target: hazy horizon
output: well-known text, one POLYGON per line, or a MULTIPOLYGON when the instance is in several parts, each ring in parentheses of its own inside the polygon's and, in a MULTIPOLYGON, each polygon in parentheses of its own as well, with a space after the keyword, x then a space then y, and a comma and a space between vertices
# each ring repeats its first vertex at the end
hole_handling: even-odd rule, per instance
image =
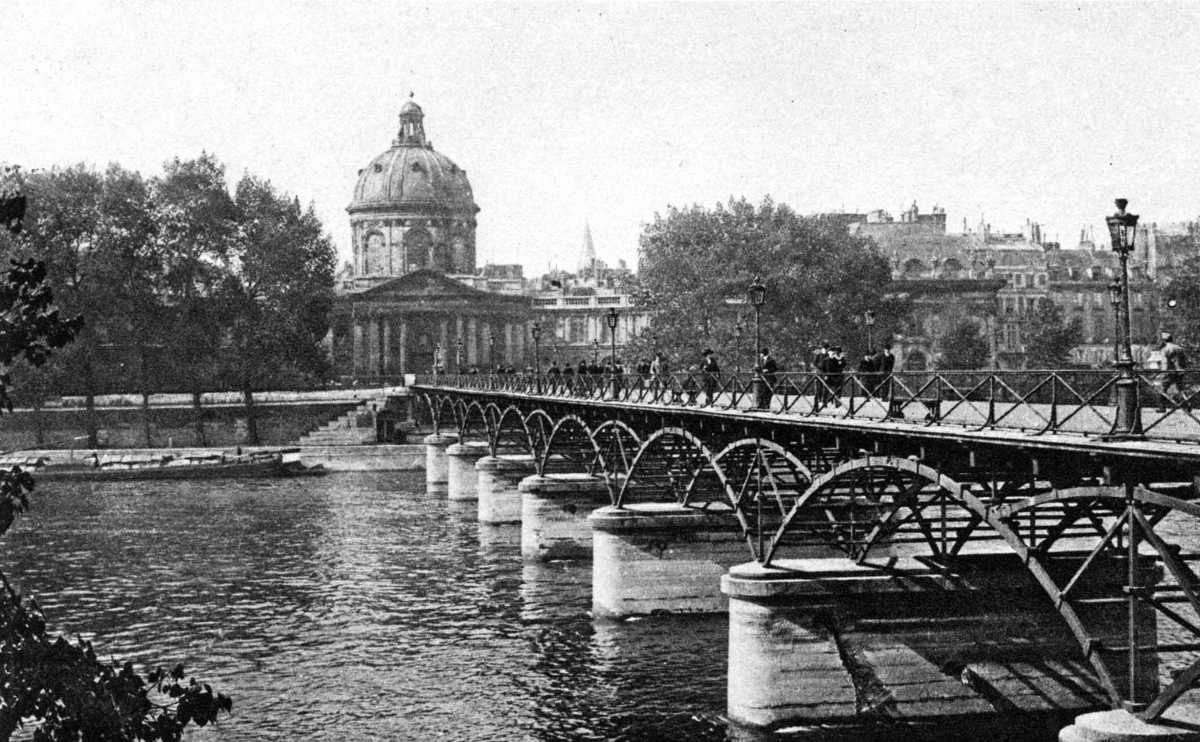
POLYGON ((1200 169, 1196 48, 1200 48, 1200 6, 1109 4, 660 4, 552 5, 517 4, 263 3, 49 3, 13 7, 0 20, 0 61, 20 88, 5 105, 6 140, 0 158, 28 169, 114 161, 152 176, 165 160, 211 152, 226 164, 231 183, 246 169, 313 204, 347 261, 350 235, 346 211, 358 169, 387 148, 397 129, 397 112, 411 90, 426 112, 426 132, 436 148, 468 171, 480 210, 477 237, 479 262, 521 262, 535 276, 552 264, 573 268, 589 221, 599 258, 635 262, 640 226, 668 207, 770 196, 802 213, 884 209, 896 216, 915 200, 924 212, 942 206, 951 232, 984 219, 998 231, 1019 231, 1027 219, 1042 223, 1044 236, 1072 248, 1086 225, 1104 242, 1102 217, 1122 195, 1145 222, 1174 223, 1200 215, 1200 195, 1188 175, 1200 169))

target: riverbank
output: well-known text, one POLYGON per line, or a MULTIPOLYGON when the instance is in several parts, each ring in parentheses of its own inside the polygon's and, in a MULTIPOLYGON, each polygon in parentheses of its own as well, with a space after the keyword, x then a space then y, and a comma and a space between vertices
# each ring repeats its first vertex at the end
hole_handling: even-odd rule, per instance
MULTIPOLYGON (((423 444, 373 444, 353 446, 286 446, 289 450, 296 449, 300 462, 307 466, 320 465, 330 471, 421 471, 425 465, 425 453, 423 444)), ((177 448, 27 449, 8 453, 5 459, 23 458, 30 461, 41 459, 48 465, 64 465, 83 462, 97 456, 109 460, 125 457, 141 459, 168 454, 182 458, 218 455, 264 451, 278 451, 280 447, 195 447, 177 448)))

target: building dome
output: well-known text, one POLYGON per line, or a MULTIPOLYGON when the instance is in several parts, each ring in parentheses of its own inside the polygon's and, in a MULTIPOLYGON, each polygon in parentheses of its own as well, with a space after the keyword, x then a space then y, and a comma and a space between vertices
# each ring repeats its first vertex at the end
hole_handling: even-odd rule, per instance
POLYGON ((425 137, 423 126, 423 111, 411 98, 400 110, 401 129, 389 149, 376 157, 359 173, 349 211, 374 210, 411 206, 426 208, 443 209, 447 212, 478 211, 466 173, 447 157, 435 151, 425 137))
POLYGON ((448 212, 466 211, 473 214, 478 211, 466 173, 451 160, 428 146, 415 146, 403 144, 394 146, 376 157, 359 173, 352 200, 348 210, 352 213, 357 211, 412 207, 444 209, 448 212))
POLYGON ((375 157, 359 172, 351 203, 348 207, 354 243, 354 276, 376 281, 403 275, 419 269, 432 269, 448 273, 473 274, 475 270, 475 218, 479 210, 465 171, 439 152, 425 138, 422 108, 410 99, 400 110, 400 129, 389 149, 375 157))

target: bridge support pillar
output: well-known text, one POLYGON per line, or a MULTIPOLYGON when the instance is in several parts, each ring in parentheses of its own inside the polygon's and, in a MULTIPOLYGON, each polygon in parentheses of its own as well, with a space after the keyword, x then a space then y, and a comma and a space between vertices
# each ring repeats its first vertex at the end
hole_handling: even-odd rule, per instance
MULTIPOLYGON (((953 718, 956 729, 981 738, 1028 728, 1033 738, 1053 733, 1079 713, 1108 707, 1107 696, 1067 625, 1018 559, 1007 552, 963 555, 941 567, 924 558, 891 558, 884 569, 844 559, 779 560, 766 569, 757 563, 737 565, 722 578, 722 589, 729 598, 728 717, 737 724, 758 729, 826 723, 874 730, 878 720, 903 720, 915 737, 923 726, 944 725, 953 718)), ((1125 604, 1101 602, 1090 609, 1087 624, 1113 627, 1101 640, 1120 643, 1125 604)), ((1115 560, 1094 583, 1078 589, 1091 595, 1120 594, 1125 563, 1115 560)), ((1152 644, 1156 626, 1152 608, 1140 615, 1141 634, 1152 644)), ((1150 654, 1138 673, 1156 686, 1157 664, 1150 654)), ((1074 571, 1084 555, 1072 555, 1053 568, 1074 571)), ((1146 579, 1157 579, 1147 561, 1146 579)))
POLYGON ((1200 742, 1200 731, 1196 731, 1200 712, 1193 708, 1172 709, 1167 710, 1161 724, 1143 722, 1125 710, 1114 710, 1088 713, 1077 718, 1073 724, 1059 732, 1059 742, 1200 742))
POLYGON ((477 474, 475 466, 477 461, 488 453, 488 443, 479 441, 464 441, 448 446, 445 450, 447 465, 447 495, 450 500, 474 500, 477 496, 477 474))
POLYGON ((522 493, 518 488, 520 481, 535 471, 533 456, 523 455, 506 455, 501 457, 485 456, 475 463, 477 475, 478 517, 479 523, 497 525, 521 523, 522 503, 522 493))
POLYGON ((424 437, 423 441, 426 446, 426 482, 428 491, 434 493, 443 493, 447 490, 448 472, 448 463, 446 453, 447 448, 457 442, 457 436, 452 434, 435 434, 424 437))
POLYGON ((592 555, 592 530, 587 518, 593 510, 611 504, 610 494, 603 478, 586 474, 554 474, 545 476, 533 475, 522 480, 519 487, 522 494, 521 533, 522 554, 525 558, 540 560, 567 559, 589 559, 592 555))
POLYGON ((614 618, 663 612, 723 612, 727 601, 721 590, 721 577, 731 567, 747 559, 748 551, 739 523, 728 507, 701 510, 670 504, 635 504, 624 508, 603 507, 589 515, 593 538, 593 616, 614 618))

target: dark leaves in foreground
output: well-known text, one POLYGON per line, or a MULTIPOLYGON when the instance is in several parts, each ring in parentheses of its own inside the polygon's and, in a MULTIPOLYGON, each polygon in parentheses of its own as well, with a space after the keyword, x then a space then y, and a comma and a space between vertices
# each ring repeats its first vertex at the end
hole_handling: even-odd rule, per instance
POLYGON ((37 720, 32 739, 58 742, 69 740, 179 740, 189 722, 202 726, 215 721, 220 711, 231 712, 232 699, 193 679, 185 679, 184 667, 179 665, 169 671, 159 667, 142 676, 128 663, 106 663, 98 660, 91 642, 47 634, 45 617, 34 601, 21 598, 6 581, 0 599, 0 712, 0 739, 6 739, 27 719, 37 720))
MULTIPOLYGON (((35 601, 23 597, 0 572, 0 740, 6 740, 27 721, 34 726, 32 738, 38 742, 179 740, 187 724, 204 726, 232 708, 232 699, 193 679, 186 679, 182 664, 168 671, 159 668, 141 676, 131 664, 99 661, 90 642, 48 633, 45 617, 35 601)), ((60 318, 50 289, 45 283, 45 264, 32 260, 12 261, 12 268, 0 276, 0 405, 11 410, 8 370, 19 358, 40 367, 52 352, 72 341, 82 326, 82 318, 60 318)), ((30 473, 15 467, 0 471, 0 536, 7 532, 19 514, 27 510, 34 480, 30 473)))

